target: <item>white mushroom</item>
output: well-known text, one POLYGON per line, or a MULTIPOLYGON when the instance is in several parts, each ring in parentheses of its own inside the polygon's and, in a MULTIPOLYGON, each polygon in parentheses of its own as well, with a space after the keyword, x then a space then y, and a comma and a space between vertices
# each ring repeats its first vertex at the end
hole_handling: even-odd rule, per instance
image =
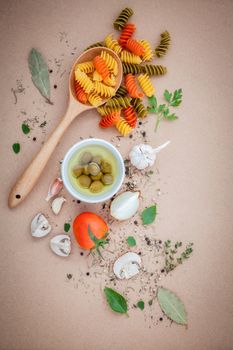
POLYGON ((129 252, 128 252, 117 259, 114 264, 113 269, 115 275, 120 279, 129 279, 139 273, 141 265, 141 259, 139 255, 135 253, 129 252))
POLYGON ((71 241, 69 236, 67 235, 63 235, 63 234, 61 235, 57 235, 50 240, 50 247, 54 253, 60 256, 65 257, 69 256, 71 251, 71 241))
POLYGON ((66 199, 63 197, 59 197, 55 198, 52 202, 52 207, 51 205, 52 210, 55 215, 58 215, 61 209, 64 202, 66 202, 66 199))
POLYGON ((42 213, 38 213, 33 219, 31 223, 31 233, 33 237, 35 237, 40 238, 46 236, 51 230, 51 226, 46 218, 42 213))

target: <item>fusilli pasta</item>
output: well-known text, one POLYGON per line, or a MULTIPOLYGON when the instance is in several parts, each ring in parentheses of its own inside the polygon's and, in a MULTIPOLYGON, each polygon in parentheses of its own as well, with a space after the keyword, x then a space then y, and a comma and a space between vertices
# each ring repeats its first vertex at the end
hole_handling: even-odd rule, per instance
POLYGON ((121 106, 106 106, 106 103, 105 105, 98 107, 97 110, 100 115, 103 116, 107 115, 113 112, 115 112, 121 110, 121 106))
POLYGON ((106 79, 110 74, 106 63, 104 59, 98 55, 93 59, 93 63, 95 68, 102 77, 104 79, 106 79))
POLYGON ((139 91, 137 85, 136 81, 135 76, 131 74, 127 74, 125 78, 125 85, 128 92, 131 97, 136 98, 141 98, 145 95, 143 93, 139 91))
POLYGON ((120 45, 124 48, 129 38, 131 38, 136 29, 136 26, 134 24, 130 23, 128 23, 123 29, 120 36, 118 41, 120 45))
POLYGON ((126 136, 134 129, 122 118, 121 118, 117 121, 116 126, 117 130, 124 136, 126 136))
POLYGON ((78 69, 76 69, 75 72, 75 80, 77 80, 80 84, 86 93, 90 93, 93 89, 93 83, 89 77, 88 77, 86 73, 81 71, 78 69))
POLYGON ((114 112, 113 112, 103 117, 101 121, 99 122, 99 126, 103 128, 106 128, 111 126, 115 124, 119 120, 120 116, 120 111, 116 111, 114 112))
POLYGON ((117 98, 113 97, 113 98, 107 101, 105 105, 105 106, 110 107, 117 107, 126 108, 130 106, 131 98, 125 97, 119 97, 117 98))
POLYGON ((113 73, 115 75, 119 74, 118 73, 118 65, 115 59, 107 52, 106 51, 102 51, 100 56, 105 62, 109 71, 113 73))
POLYGON ((130 73, 135 74, 143 73, 143 66, 142 66, 138 64, 124 63, 123 61, 122 65, 123 69, 123 73, 126 74, 130 73))
POLYGON ((93 87, 94 92, 95 92, 101 96, 107 98, 111 97, 115 95, 115 89, 111 87, 106 85, 103 83, 99 81, 95 81, 94 84, 94 89, 93 87))
POLYGON ((144 106, 142 102, 139 98, 133 98, 131 102, 138 116, 138 117, 143 118, 145 118, 146 117, 148 113, 146 108, 144 106))
POLYGON ((125 48, 130 51, 134 54, 139 56, 143 56, 145 53, 145 49, 143 45, 139 42, 131 38, 129 38, 126 43, 125 48))
POLYGON ((100 96, 94 92, 90 93, 88 96, 88 100, 90 103, 92 105, 96 107, 98 107, 102 102, 102 100, 100 96))
POLYGON ((143 68, 144 73, 146 73, 150 76, 155 75, 163 75, 167 73, 167 68, 165 66, 159 65, 152 65, 146 64, 148 65, 144 65, 143 68))
POLYGON ((158 56, 156 57, 161 57, 165 55, 170 45, 171 39, 170 35, 168 31, 164 31, 160 36, 161 36, 161 40, 159 45, 155 48, 155 54, 158 56))
POLYGON ((128 94, 127 89, 123 86, 121 85, 117 91, 115 95, 115 97, 123 97, 127 95, 128 94))
POLYGON ((143 61, 151 61, 153 57, 153 53, 150 43, 146 40, 141 40, 140 42, 143 47, 144 47, 145 51, 142 57, 143 61))
POLYGON ((125 50, 123 50, 120 57, 122 62, 134 64, 140 64, 142 61, 140 57, 141 56, 138 56, 132 53, 125 50))
POLYGON ((80 84, 77 80, 75 80, 74 85, 75 93, 77 98, 80 102, 84 104, 87 103, 87 95, 84 90, 80 84))
POLYGON ((105 39, 105 43, 107 48, 111 49, 117 53, 119 55, 122 50, 122 48, 119 44, 117 40, 113 38, 113 34, 109 34, 105 39))
POLYGON ((95 72, 94 71, 94 66, 92 61, 88 61, 86 62, 80 63, 76 65, 75 69, 79 69, 79 70, 88 74, 89 73, 95 72))
POLYGON ((129 17, 133 15, 133 10, 130 8, 126 8, 122 10, 120 14, 114 22, 113 24, 115 28, 115 29, 122 30, 122 29, 126 24, 129 18, 129 17))
POLYGON ((155 93, 155 89, 151 81, 150 80, 149 76, 146 74, 141 74, 143 75, 139 75, 138 80, 141 87, 146 96, 150 97, 155 93))
POLYGON ((129 107, 125 109, 123 109, 123 114, 124 112, 125 119, 129 125, 133 128, 135 128, 137 124, 137 116, 135 112, 133 107, 129 107))

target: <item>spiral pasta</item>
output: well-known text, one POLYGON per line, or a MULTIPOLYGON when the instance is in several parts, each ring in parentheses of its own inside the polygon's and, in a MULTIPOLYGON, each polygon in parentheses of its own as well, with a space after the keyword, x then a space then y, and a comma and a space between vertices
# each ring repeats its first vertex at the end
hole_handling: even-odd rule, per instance
POLYGON ((101 121, 99 122, 99 126, 103 128, 106 128, 111 126, 115 124, 119 120, 120 116, 120 111, 116 111, 114 112, 113 112, 103 117, 101 121))
POLYGON ((119 111, 121 110, 121 106, 106 106, 106 103, 105 105, 98 107, 97 110, 100 115, 103 116, 107 115, 113 112, 119 111))
POLYGON ((159 65, 152 65, 146 64, 148 65, 144 65, 143 68, 144 73, 146 73, 150 76, 155 75, 163 75, 167 73, 167 68, 165 66, 159 65))
POLYGON ((109 71, 111 72, 115 75, 119 74, 118 73, 118 65, 116 61, 108 52, 104 51, 102 51, 100 56, 105 62, 109 71))
POLYGON ((102 100, 100 96, 94 92, 90 93, 88 96, 88 100, 90 104, 96 107, 98 107, 102 102, 102 100))
POLYGON ((93 59, 93 63, 95 68, 102 77, 104 79, 106 79, 110 75, 109 71, 107 67, 107 65, 104 59, 98 55, 93 59))
POLYGON ((127 136, 133 129, 123 118, 119 118, 119 119, 116 123, 116 125, 115 123, 117 129, 123 136, 127 136))
POLYGON ((113 98, 107 101, 105 105, 105 106, 110 107, 117 107, 126 108, 130 106, 131 98, 125 97, 119 97, 117 98, 113 97, 113 98))
POLYGON ((76 96, 79 101, 84 104, 87 103, 87 95, 84 90, 80 84, 76 79, 74 83, 74 88, 76 96))
POLYGON ((127 95, 128 93, 127 89, 123 86, 121 85, 118 89, 115 95, 115 97, 123 97, 127 95))
POLYGON ((130 73, 135 74, 143 73, 143 66, 139 65, 140 64, 124 63, 123 61, 122 65, 123 69, 123 73, 126 74, 130 73))
POLYGON ((140 42, 143 47, 144 47, 144 51, 145 50, 143 55, 142 56, 143 61, 151 61, 153 57, 153 53, 150 43, 146 40, 142 40, 140 42))
POLYGON ((94 70, 92 78, 93 78, 93 81, 102 81, 103 80, 101 75, 99 74, 97 70, 94 70))
POLYGON ((129 107, 125 109, 123 109, 123 114, 124 112, 125 119, 129 125, 133 128, 135 128, 137 124, 137 116, 135 112, 133 107, 129 107))
POLYGON ((121 47, 116 39, 113 39, 113 34, 109 34, 105 39, 105 43, 107 48, 111 49, 119 55, 122 50, 122 47, 121 47))
POLYGON ((143 56, 145 53, 145 49, 143 45, 139 42, 131 38, 129 38, 126 43, 125 46, 126 49, 130 51, 134 54, 139 56, 143 56))
POLYGON ((81 71, 78 69, 76 69, 75 72, 75 80, 77 80, 86 93, 90 93, 93 90, 94 86, 94 85, 90 78, 88 77, 86 73, 81 71))
POLYGON ((86 62, 80 63, 76 65, 75 69, 79 69, 79 70, 88 74, 89 73, 95 72, 94 71, 94 66, 92 61, 88 61, 86 62))
POLYGON ((96 47, 105 47, 105 45, 103 41, 98 41, 100 42, 97 42, 87 47, 84 51, 88 50, 88 49, 96 47))
POLYGON ((95 86, 93 88, 94 92, 95 92, 101 96, 107 98, 111 97, 115 95, 115 89, 111 87, 106 85, 103 83, 99 81, 95 81, 93 85, 95 86))
POLYGON ((105 79, 104 82, 106 85, 114 87, 116 84, 116 79, 114 75, 111 75, 111 76, 105 79))
POLYGON ((165 55, 170 45, 171 39, 170 35, 168 31, 164 31, 160 36, 161 36, 161 40, 159 45, 155 48, 155 54, 158 56, 156 57, 161 57, 165 55))
POLYGON ((125 85, 128 92, 131 97, 136 98, 141 98, 145 95, 143 93, 139 91, 137 85, 136 81, 135 76, 131 74, 127 74, 125 78, 125 85))
POLYGON ((138 80, 141 87, 146 96, 150 97, 155 93, 155 89, 151 81, 150 80, 149 76, 146 74, 141 74, 143 75, 139 75, 138 80))
POLYGON ((115 28, 115 29, 122 30, 122 29, 126 24, 130 16, 131 17, 133 14, 133 10, 130 8, 126 8, 122 10, 120 14, 114 22, 113 24, 115 28))
POLYGON ((122 62, 134 64, 140 64, 142 61, 140 57, 141 56, 138 56, 132 53, 125 50, 123 50, 120 57, 122 62))
POLYGON ((144 106, 142 102, 139 98, 133 98, 131 102, 133 107, 136 112, 138 116, 138 117, 143 118, 145 118, 146 117, 148 113, 146 108, 144 106))
POLYGON ((129 38, 131 38, 136 29, 136 26, 134 25, 135 24, 129 23, 125 25, 122 31, 118 41, 120 45, 124 48, 129 38))

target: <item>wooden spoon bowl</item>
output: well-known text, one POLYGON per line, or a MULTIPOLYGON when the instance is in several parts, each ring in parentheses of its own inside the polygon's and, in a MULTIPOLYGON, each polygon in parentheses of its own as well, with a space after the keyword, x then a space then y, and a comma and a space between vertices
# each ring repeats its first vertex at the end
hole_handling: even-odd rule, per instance
MULTIPOLYGON (((121 61, 115 52, 105 47, 98 47, 96 48, 92 48, 82 53, 74 63, 71 69, 69 80, 69 101, 66 113, 48 139, 23 173, 16 182, 9 195, 8 201, 8 205, 10 208, 14 208, 22 202, 33 189, 52 154, 57 145, 61 139, 64 133, 73 120, 80 114, 85 111, 95 108, 97 108, 89 104, 83 104, 77 100, 74 88, 74 75, 76 64, 92 60, 103 51, 107 51, 117 62, 118 66, 118 74, 116 78, 116 84, 115 89, 117 90, 121 84, 123 72, 121 61)), ((106 102, 109 99, 105 99, 102 104, 106 102)))

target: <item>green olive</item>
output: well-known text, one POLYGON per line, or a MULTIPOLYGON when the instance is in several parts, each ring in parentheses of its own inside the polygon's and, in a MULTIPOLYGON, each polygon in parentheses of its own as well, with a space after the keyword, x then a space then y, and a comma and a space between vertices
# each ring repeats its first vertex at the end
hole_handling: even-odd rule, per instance
POLYGON ((78 165, 74 167, 73 170, 72 170, 75 177, 80 177, 78 176, 82 175, 84 169, 82 169, 84 168, 78 165))
POLYGON ((90 173, 88 169, 88 165, 85 165, 83 169, 83 174, 85 175, 89 175, 90 173))
POLYGON ((89 152, 85 152, 81 155, 80 162, 83 166, 84 165, 89 164, 87 163, 91 162, 92 158, 93 158, 91 153, 89 152))
POLYGON ((89 163, 88 168, 89 173, 94 176, 98 175, 100 171, 100 168, 98 164, 94 162, 90 162, 92 163, 89 163))
POLYGON ((111 164, 105 161, 103 161, 101 165, 101 169, 103 173, 110 173, 112 172, 112 168, 111 164))
POLYGON ((92 175, 91 178, 93 181, 98 180, 100 180, 103 175, 103 173, 102 172, 98 172, 100 173, 95 176, 92 175))
POLYGON ((85 175, 81 175, 78 179, 79 183, 82 188, 89 188, 91 184, 91 178, 89 176, 85 175))
POLYGON ((101 165, 102 157, 102 156, 96 155, 98 156, 94 156, 92 160, 92 162, 94 162, 98 164, 99 165, 101 165))
POLYGON ((104 185, 103 184, 101 181, 97 180, 98 181, 93 181, 89 189, 91 192, 96 193, 100 192, 103 188, 104 185))
POLYGON ((113 183, 113 179, 114 180, 112 175, 110 174, 104 174, 102 177, 101 182, 102 180, 103 184, 107 185, 111 185, 113 183))

